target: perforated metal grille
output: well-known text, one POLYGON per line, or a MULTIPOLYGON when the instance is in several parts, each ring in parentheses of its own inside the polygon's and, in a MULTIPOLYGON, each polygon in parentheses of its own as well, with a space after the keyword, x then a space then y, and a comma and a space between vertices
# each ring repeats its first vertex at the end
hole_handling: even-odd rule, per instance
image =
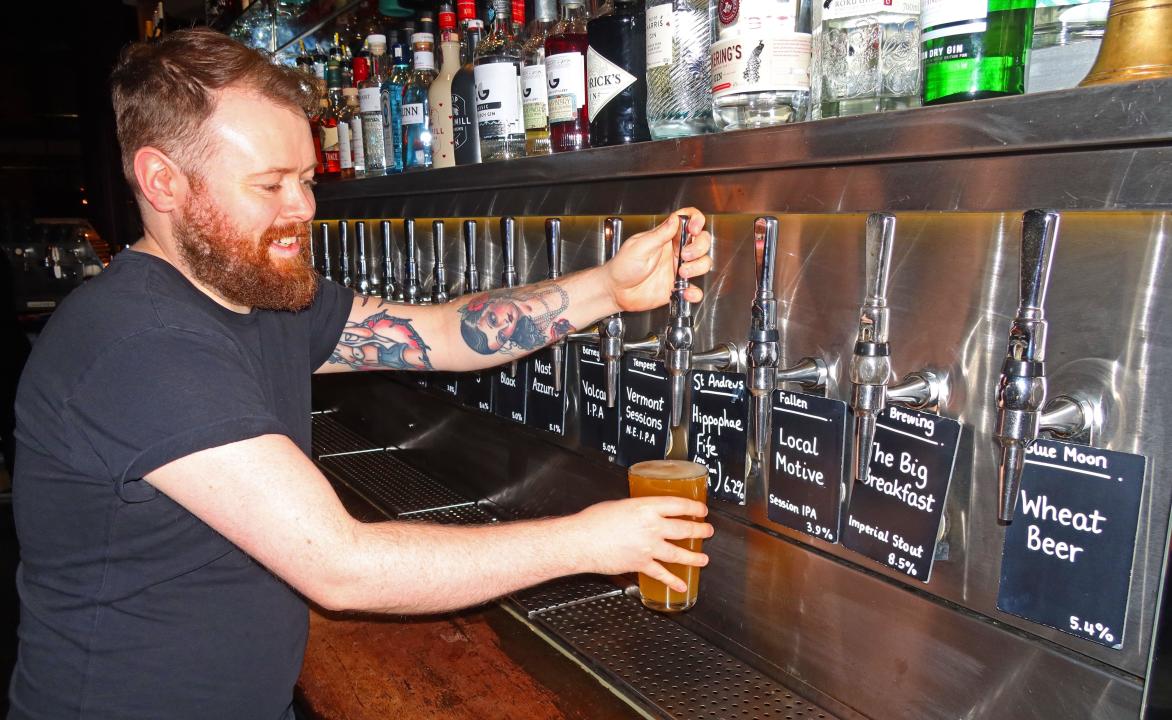
POLYGON ((321 458, 319 462, 322 466, 377 506, 393 515, 443 508, 466 503, 467 499, 435 481, 395 457, 390 450, 334 456, 321 458))
POLYGON ((616 595, 558 608, 535 615, 534 621, 565 641, 570 647, 597 663, 635 694, 670 718, 735 720, 740 718, 762 720, 831 720, 834 716, 799 697, 755 670, 716 648, 664 616, 644 609, 638 599, 624 595, 616 595))
POLYGON ((510 597, 512 601, 530 616, 556 608, 597 598, 621 594, 622 589, 603 579, 590 576, 575 576, 542 584, 517 593, 510 597))
POLYGON ((365 438, 347 427, 334 418, 332 414, 319 413, 312 415, 312 453, 315 460, 326 455, 381 448, 381 446, 365 438))
POLYGON ((415 520, 426 522, 445 524, 482 524, 496 522, 496 518, 491 515, 480 507, 472 503, 445 508, 441 508, 397 516, 402 520, 415 520))

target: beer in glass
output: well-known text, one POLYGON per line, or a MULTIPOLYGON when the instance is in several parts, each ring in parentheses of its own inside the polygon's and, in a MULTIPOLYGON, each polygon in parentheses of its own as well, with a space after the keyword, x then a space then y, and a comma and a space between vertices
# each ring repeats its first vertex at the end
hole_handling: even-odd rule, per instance
MULTIPOLYGON (((705 502, 708 476, 706 466, 697 463, 679 460, 653 460, 637 463, 629 468, 628 473, 631 497, 658 496, 675 496, 705 502)), ((686 610, 694 605, 697 600, 700 568, 688 565, 669 563, 662 563, 667 570, 687 582, 687 590, 683 594, 642 573, 639 574, 639 586, 643 604, 653 610, 671 612, 686 610)), ((702 538, 669 541, 676 545, 695 552, 701 552, 702 538)), ((686 517, 690 520, 703 521, 697 517, 686 517)))

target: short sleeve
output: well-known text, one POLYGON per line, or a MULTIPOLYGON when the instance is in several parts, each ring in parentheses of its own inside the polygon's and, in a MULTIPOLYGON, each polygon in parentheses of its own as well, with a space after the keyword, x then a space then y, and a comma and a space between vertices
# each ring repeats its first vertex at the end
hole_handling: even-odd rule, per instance
POLYGON ((126 501, 149 500, 155 492, 141 479, 155 469, 191 453, 266 434, 290 434, 265 401, 262 386, 236 345, 228 337, 159 327, 124 339, 101 355, 81 377, 78 389, 65 405, 75 434, 74 453, 92 453, 105 466, 118 494, 126 501))
POLYGON ((339 341, 353 305, 354 295, 353 291, 333 281, 321 279, 314 301, 309 310, 310 331, 311 368, 315 370, 323 365, 330 357, 339 341))

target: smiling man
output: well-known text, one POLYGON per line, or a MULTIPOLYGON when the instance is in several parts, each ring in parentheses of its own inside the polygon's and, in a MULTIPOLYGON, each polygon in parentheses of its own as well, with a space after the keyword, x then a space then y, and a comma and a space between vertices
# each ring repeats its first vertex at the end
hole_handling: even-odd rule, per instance
MULTIPOLYGON (((649 310, 668 301, 674 276, 676 213, 654 230, 633 236, 608 264, 535 286, 493 291, 465 303, 414 307, 365 298, 318 278, 307 263, 315 156, 304 108, 311 100, 300 76, 214 32, 195 29, 129 48, 111 78, 124 171, 142 212, 144 235, 100 276, 65 300, 36 344, 19 389, 14 508, 22 553, 20 647, 10 693, 12 718, 196 718, 278 720, 292 717, 292 690, 300 668, 307 633, 307 600, 330 609, 396 613, 440 612, 481 602, 571 572, 645 572, 684 590, 661 563, 704 564, 707 559, 668 542, 711 535, 711 525, 677 518, 706 515, 704 505, 679 498, 647 498, 601 503, 568 517, 470 527, 355 522, 310 459, 310 374, 380 368, 467 371, 502 363, 613 312, 649 310)), ((684 276, 707 273, 709 240, 701 213, 688 208, 694 240, 684 252, 684 276)))

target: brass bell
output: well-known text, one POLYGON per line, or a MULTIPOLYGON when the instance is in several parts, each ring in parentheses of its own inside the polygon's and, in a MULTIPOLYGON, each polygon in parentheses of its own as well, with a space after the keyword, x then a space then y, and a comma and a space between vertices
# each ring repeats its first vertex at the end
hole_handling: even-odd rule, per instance
POLYGON ((1105 35, 1093 67, 1080 86, 1087 86, 1172 77, 1172 0, 1112 0, 1108 15, 1105 35))

